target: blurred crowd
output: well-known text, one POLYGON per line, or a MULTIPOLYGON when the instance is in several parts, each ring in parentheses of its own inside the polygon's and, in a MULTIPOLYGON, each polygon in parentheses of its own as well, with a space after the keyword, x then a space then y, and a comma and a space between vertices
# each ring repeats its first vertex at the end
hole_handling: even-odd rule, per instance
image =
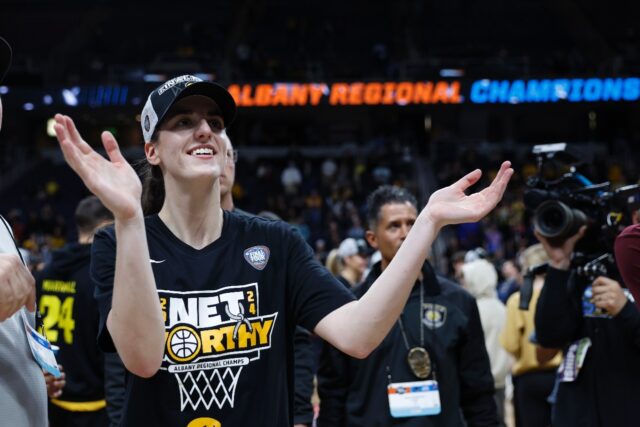
MULTIPOLYGON (((404 187, 419 195, 414 153, 409 149, 380 137, 370 142, 366 151, 347 150, 348 154, 334 157, 305 157, 294 147, 283 157, 246 158, 240 148, 238 156, 238 175, 232 191, 237 206, 249 212, 270 211, 297 227, 323 264, 331 249, 337 249, 344 238, 363 238, 367 226, 363 223, 366 206, 366 195, 381 185, 389 184, 404 187)), ((524 249, 536 242, 531 224, 531 213, 524 208, 523 197, 527 180, 537 172, 534 156, 518 156, 514 153, 485 151, 462 147, 458 152, 446 152, 431 162, 436 188, 452 183, 466 171, 478 168, 488 171, 477 186, 487 185, 493 177, 502 158, 513 158, 516 172, 500 205, 481 222, 448 227, 442 232, 443 248, 436 256, 444 258, 438 265, 446 275, 454 279, 459 272, 454 268, 466 252, 478 248, 499 268, 505 263, 514 264, 524 249)), ((13 227, 17 240, 28 253, 34 267, 47 261, 50 251, 61 247, 74 237, 74 227, 70 227, 75 195, 83 196, 89 193, 72 177, 66 168, 48 164, 46 174, 35 174, 10 192, 14 197, 5 199, 2 212, 13 227)), ((615 151, 605 156, 594 156, 594 161, 577 166, 579 170, 594 182, 610 181, 614 188, 637 182, 632 163, 633 153, 615 151)))

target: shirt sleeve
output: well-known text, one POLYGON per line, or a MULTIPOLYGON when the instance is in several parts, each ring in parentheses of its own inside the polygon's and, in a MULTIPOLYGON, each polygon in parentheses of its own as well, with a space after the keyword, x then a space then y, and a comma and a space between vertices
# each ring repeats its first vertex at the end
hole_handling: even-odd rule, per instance
POLYGON ((636 305, 640 308, 640 224, 627 227, 616 239, 615 244, 615 256, 617 265, 625 284, 629 289, 634 297, 636 305))
POLYGON ((314 330, 317 323, 330 313, 345 304, 355 300, 354 296, 341 284, 313 256, 313 251, 298 232, 289 229, 284 237, 288 244, 287 275, 289 298, 288 296, 289 312, 294 315, 295 323, 310 331, 314 330))
POLYGON ((554 348, 562 348, 579 338, 579 333, 583 319, 581 310, 569 289, 569 283, 573 279, 570 271, 560 270, 550 267, 545 278, 545 282, 536 307, 535 320, 536 339, 541 347, 554 348))
POLYGON ((91 259, 90 274, 95 286, 94 296, 97 302, 99 313, 98 342, 99 347, 105 352, 115 352, 116 350, 106 325, 107 316, 111 310, 115 269, 116 245, 115 232, 112 226, 101 230, 95 235, 91 251, 91 259))

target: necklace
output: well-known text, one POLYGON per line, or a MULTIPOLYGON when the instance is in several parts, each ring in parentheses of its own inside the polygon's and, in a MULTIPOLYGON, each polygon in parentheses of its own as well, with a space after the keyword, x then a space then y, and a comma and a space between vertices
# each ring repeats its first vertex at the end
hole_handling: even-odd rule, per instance
POLYGON ((407 361, 411 370, 417 378, 424 379, 428 378, 432 370, 432 365, 429 353, 427 351, 424 347, 424 330, 422 322, 422 311, 424 303, 424 293, 422 280, 420 283, 420 300, 419 313, 420 337, 420 346, 410 347, 401 316, 398 320, 404 342, 408 352, 407 357, 407 361))

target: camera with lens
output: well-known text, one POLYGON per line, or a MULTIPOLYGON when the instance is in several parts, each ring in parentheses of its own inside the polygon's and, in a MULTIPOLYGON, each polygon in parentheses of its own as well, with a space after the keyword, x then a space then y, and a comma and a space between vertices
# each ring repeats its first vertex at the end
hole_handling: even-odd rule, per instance
POLYGON ((586 234, 576 245, 576 254, 585 257, 587 262, 612 251, 615 238, 624 227, 630 224, 630 208, 640 191, 638 185, 630 185, 613 190, 609 182, 594 184, 587 178, 576 171, 576 166, 581 160, 581 156, 564 143, 533 146, 533 152, 538 162, 538 173, 528 180, 524 198, 525 207, 533 212, 533 223, 536 230, 554 246, 559 246, 567 239, 576 234, 583 225, 587 226, 586 234), (564 168, 569 170, 556 178, 547 178, 549 163, 556 169, 564 168))
MULTIPOLYGON (((584 161, 584 155, 578 152, 564 143, 535 145, 532 151, 537 161, 537 174, 528 180, 524 198, 524 203, 528 211, 533 212, 533 224, 538 233, 546 238, 552 246, 560 246, 569 238, 577 233, 583 225, 587 227, 584 236, 576 243, 572 263, 575 272, 590 282, 600 275, 610 277, 618 275, 613 254, 615 239, 625 226, 631 224, 631 208, 638 208, 640 185, 630 185, 613 190, 609 182, 594 184, 577 170, 577 166, 584 161)), ((520 309, 527 309, 531 293, 524 289, 520 309)), ((538 270, 546 269, 546 265, 536 266, 538 270)), ((528 276, 533 276, 536 272, 531 272, 528 276)))

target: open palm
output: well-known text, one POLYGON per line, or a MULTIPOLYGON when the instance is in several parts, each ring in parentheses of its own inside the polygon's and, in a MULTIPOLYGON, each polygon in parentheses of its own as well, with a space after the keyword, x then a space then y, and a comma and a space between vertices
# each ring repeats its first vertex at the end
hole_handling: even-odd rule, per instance
POLYGON ((69 165, 80 177, 89 190, 99 198, 108 209, 112 211, 116 219, 125 220, 131 218, 141 211, 140 200, 142 188, 140 180, 136 173, 120 152, 117 142, 111 133, 106 131, 102 133, 102 143, 108 155, 108 160, 94 150, 83 140, 70 117, 57 114, 55 118, 55 131, 66 161, 69 165))
POLYGON ((431 218, 440 226, 478 221, 493 209, 501 199, 513 172, 509 161, 505 161, 490 186, 477 193, 467 195, 463 192, 480 179, 482 172, 478 169, 468 174, 455 183, 439 190, 432 194, 426 207, 431 218))

